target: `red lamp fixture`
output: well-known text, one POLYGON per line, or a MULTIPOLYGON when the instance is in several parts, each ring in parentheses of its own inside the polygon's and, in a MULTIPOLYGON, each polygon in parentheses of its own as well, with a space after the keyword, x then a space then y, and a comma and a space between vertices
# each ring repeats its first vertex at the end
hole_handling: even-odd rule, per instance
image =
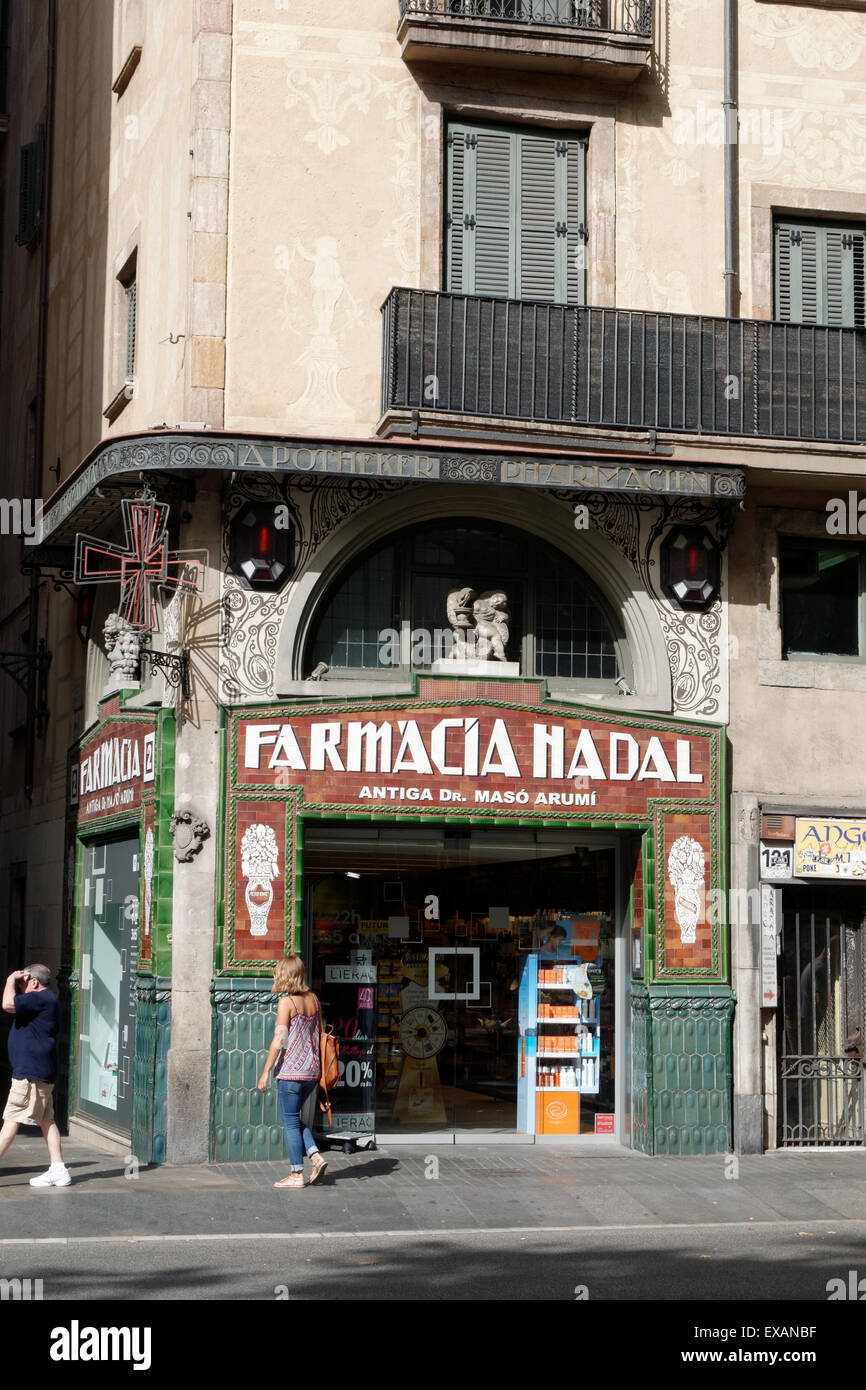
POLYGON ((243 505, 231 521, 229 528, 229 566, 233 573, 247 582, 254 589, 276 590, 282 587, 293 567, 294 533, 292 526, 280 526, 276 524, 277 508, 273 503, 256 502, 243 505))
POLYGON ((661 546, 661 573, 663 591, 684 610, 704 610, 718 597, 721 567, 719 546, 706 528, 701 526, 677 526, 669 532, 661 546))

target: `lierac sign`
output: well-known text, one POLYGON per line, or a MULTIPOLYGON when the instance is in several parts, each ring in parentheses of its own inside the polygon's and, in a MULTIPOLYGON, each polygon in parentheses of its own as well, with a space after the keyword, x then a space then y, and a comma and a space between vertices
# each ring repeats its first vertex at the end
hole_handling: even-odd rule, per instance
POLYGON ((346 712, 237 720, 236 785, 303 786, 307 802, 376 804, 412 801, 480 806, 589 807, 623 811, 644 809, 649 799, 661 796, 709 799, 716 793, 710 786, 710 745, 713 733, 642 728, 639 723, 555 717, 546 712, 503 711, 480 707, 417 710, 346 712))

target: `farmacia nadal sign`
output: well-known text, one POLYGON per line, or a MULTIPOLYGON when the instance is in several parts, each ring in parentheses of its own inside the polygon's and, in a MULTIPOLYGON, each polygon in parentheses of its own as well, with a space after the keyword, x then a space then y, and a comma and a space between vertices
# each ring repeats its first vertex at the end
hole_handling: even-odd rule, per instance
POLYGON ((532 712, 476 706, 327 711, 305 714, 275 710, 265 718, 235 717, 234 780, 236 787, 302 787, 307 804, 353 804, 370 809, 401 801, 465 807, 525 806, 542 812, 590 806, 602 811, 642 812, 657 797, 716 799, 711 751, 716 730, 672 729, 656 723, 568 715, 545 708, 532 712))

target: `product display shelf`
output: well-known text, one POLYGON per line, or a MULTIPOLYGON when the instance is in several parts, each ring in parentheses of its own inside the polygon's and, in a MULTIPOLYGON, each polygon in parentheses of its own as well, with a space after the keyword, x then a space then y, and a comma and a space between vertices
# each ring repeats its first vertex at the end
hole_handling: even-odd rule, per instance
POLYGON ((600 1022, 597 997, 593 994, 588 998, 581 997, 588 984, 586 970, 573 963, 563 963, 559 958, 539 958, 537 987, 539 996, 535 1019, 537 1046, 536 1094, 552 1091, 571 1094, 597 1094, 599 1089, 600 1022), (553 993, 569 995, 570 999, 547 1007, 568 1010, 564 1013, 551 1014, 543 1007, 540 995, 553 993), (570 1038, 566 1032, 543 1032, 542 1029, 580 1028, 573 1039, 574 1047, 562 1045, 570 1038), (555 1037, 560 1046, 545 1046, 546 1041, 552 1042, 555 1037), (559 1067, 546 1064, 559 1062, 559 1067))

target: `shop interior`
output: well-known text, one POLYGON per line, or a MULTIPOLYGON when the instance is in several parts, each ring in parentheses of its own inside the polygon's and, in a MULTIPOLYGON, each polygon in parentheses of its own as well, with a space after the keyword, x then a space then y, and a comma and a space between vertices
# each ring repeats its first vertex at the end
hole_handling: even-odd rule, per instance
POLYGON ((393 1135, 462 1132, 502 1135, 518 1133, 518 1096, 523 1086, 522 1125, 536 1115, 536 1091, 563 1093, 549 1113, 562 1113, 568 1134, 613 1133, 615 1094, 616 851, 611 839, 564 830, 456 825, 390 825, 324 821, 305 825, 304 862, 311 985, 322 1000, 324 1018, 339 1036, 344 1079, 335 1098, 334 1126, 393 1135), (585 965, 583 1003, 570 1004, 559 979, 585 965), (534 990, 527 1010, 529 976, 534 990))

